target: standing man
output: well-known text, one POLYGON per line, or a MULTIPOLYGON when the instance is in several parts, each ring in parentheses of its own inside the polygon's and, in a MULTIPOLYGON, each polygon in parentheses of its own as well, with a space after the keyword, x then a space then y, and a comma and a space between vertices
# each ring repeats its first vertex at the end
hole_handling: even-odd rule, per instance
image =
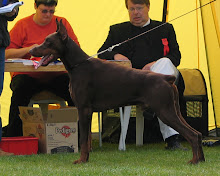
MULTIPOLYGON (((181 76, 176 68, 180 63, 181 55, 178 44, 176 40, 175 32, 172 25, 167 23, 145 34, 119 46, 114 48, 111 52, 106 52, 98 56, 103 59, 114 60, 130 60, 132 64, 132 67, 138 69, 149 70, 163 74, 174 75, 176 76, 179 90, 180 94, 180 99, 183 95, 184 88, 180 89, 180 83, 182 83, 182 87, 185 87, 181 76)), ((128 10, 130 22, 126 22, 118 24, 111 26, 108 36, 106 40, 98 52, 102 51, 114 45, 147 31, 152 29, 162 24, 162 22, 156 21, 149 18, 150 2, 149 0, 125 0, 126 7, 128 10)), ((178 140, 179 133, 170 127, 165 124, 159 119, 158 119, 162 135, 167 144, 167 149, 184 149, 180 144, 178 140)), ((149 112, 144 112, 144 116, 147 118, 152 118, 145 116, 149 116, 149 112)))
MULTIPOLYGON (((78 40, 70 24, 65 18, 56 16, 54 15, 58 0, 35 0, 34 7, 37 12, 18 21, 10 32, 11 42, 10 46, 6 49, 6 58, 19 58, 30 59, 31 56, 29 52, 30 49, 42 43, 49 34, 56 32, 57 27, 56 22, 57 18, 59 22, 62 18, 63 23, 67 30, 69 36, 79 45, 78 40)), ((64 72, 13 72, 12 78, 10 86, 12 91, 11 103, 9 115, 9 124, 7 127, 7 131, 6 136, 22 136, 22 122, 19 116, 19 106, 27 106, 32 96, 37 93, 43 90, 48 90, 52 92, 61 97, 67 101, 69 106, 73 106, 74 105, 70 96, 69 89, 69 77, 66 71, 64 72)))
MULTIPOLYGON (((12 12, 1 14, 0 15, 0 97, 3 89, 4 75, 5 57, 5 48, 9 45, 10 41, 10 39, 7 27, 8 27, 8 21, 13 21, 16 17, 18 13, 18 8, 16 8, 12 10, 12 12)), ((19 2, 16 0, 0 0, 0 7, 2 7, 7 5, 10 3, 19 2)), ((13 155, 12 153, 4 152, 1 148, 0 151, 0 156, 4 156, 13 155)), ((1 143, 2 131, 2 127, 1 116, 0 118, 0 141, 1 143)), ((0 106, 0 112, 1 110, 1 104, 0 106)))

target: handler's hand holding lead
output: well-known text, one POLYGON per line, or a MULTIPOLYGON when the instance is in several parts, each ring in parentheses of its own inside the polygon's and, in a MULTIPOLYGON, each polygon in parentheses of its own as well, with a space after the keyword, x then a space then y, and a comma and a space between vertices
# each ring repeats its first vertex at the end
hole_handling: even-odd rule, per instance
POLYGON ((151 66, 156 62, 154 61, 152 62, 147 64, 141 69, 144 70, 150 70, 151 66))
POLYGON ((114 56, 114 60, 123 61, 129 61, 129 60, 126 56, 119 54, 115 54, 114 56))

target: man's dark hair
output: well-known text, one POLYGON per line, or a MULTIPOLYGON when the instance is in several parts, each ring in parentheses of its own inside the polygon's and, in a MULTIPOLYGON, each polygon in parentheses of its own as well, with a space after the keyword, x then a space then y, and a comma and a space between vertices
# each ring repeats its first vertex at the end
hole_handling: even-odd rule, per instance
POLYGON ((35 0, 36 5, 37 7, 41 4, 45 5, 46 6, 57 6, 58 0, 35 0))
MULTIPOLYGON (((150 0, 129 0, 134 4, 143 4, 150 5, 150 0)), ((128 8, 128 0, 125 0, 126 8, 128 8)))

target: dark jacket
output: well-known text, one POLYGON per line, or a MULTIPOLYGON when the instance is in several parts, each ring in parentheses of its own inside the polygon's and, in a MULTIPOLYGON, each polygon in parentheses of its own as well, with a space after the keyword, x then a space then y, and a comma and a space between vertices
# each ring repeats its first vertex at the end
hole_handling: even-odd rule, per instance
MULTIPOLYGON (((176 67, 180 64, 181 55, 179 49, 178 42, 177 44, 175 32, 171 24, 165 24, 160 27, 145 34, 135 39, 123 44, 118 47, 115 47, 112 52, 106 52, 98 56, 101 58, 109 60, 114 59, 113 56, 117 53, 121 54, 127 57, 131 60, 133 67, 140 69, 145 65, 150 62, 155 61, 165 56, 169 58, 176 67), (169 48, 169 52, 164 55, 164 45, 163 40, 167 41, 169 48)), ((114 25, 110 27, 109 34, 105 42, 98 52, 102 51, 113 45, 117 44, 144 32, 154 28, 162 24, 161 22, 157 21, 151 20, 150 24, 142 28, 133 26, 130 22, 126 22, 114 25)))
MULTIPOLYGON (((179 50, 179 46, 176 40, 176 35, 174 29, 172 25, 167 23, 163 25, 163 23, 158 21, 151 20, 149 25, 142 28, 133 26, 130 22, 126 22, 118 24, 111 26, 108 36, 106 40, 102 46, 98 51, 99 52, 103 51, 116 44, 126 41, 126 40, 144 32, 149 31, 145 34, 135 39, 125 43, 119 46, 114 48, 111 52, 106 52, 101 54, 97 56, 102 59, 113 60, 115 54, 121 54, 127 57, 131 60, 132 66, 134 68, 141 69, 147 64, 153 61, 155 61, 163 57, 169 58, 176 67, 180 64, 181 54, 179 50), (167 44, 170 52, 164 52, 165 46, 167 44), (153 30, 150 30, 158 26, 161 26, 153 30)), ((183 94, 185 87, 184 81, 180 73, 177 86, 179 91, 180 105, 182 114, 185 115, 185 102, 183 96, 183 94)))
MULTIPOLYGON (((2 14, 0 14, 0 47, 5 47, 9 46, 10 42, 10 37, 7 29, 8 25, 8 21, 13 21, 16 16, 17 16, 18 12, 18 9, 17 12, 14 16, 10 17, 7 17, 2 14)), ((8 3, 18 2, 18 0, 8 0, 8 3)), ((2 5, 3 0, 0 0, 0 8, 2 5)))

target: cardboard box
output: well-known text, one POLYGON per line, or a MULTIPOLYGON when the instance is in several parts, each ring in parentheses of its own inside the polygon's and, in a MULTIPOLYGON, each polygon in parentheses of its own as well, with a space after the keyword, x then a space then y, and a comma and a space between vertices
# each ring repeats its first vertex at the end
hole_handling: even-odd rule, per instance
POLYGON ((41 108, 25 107, 19 107, 20 115, 21 120, 22 118, 23 124, 23 136, 31 136, 39 138, 39 153, 51 153, 72 152, 78 152, 78 113, 77 109, 73 107, 71 108, 65 108, 48 110, 48 113, 42 114, 41 108))

